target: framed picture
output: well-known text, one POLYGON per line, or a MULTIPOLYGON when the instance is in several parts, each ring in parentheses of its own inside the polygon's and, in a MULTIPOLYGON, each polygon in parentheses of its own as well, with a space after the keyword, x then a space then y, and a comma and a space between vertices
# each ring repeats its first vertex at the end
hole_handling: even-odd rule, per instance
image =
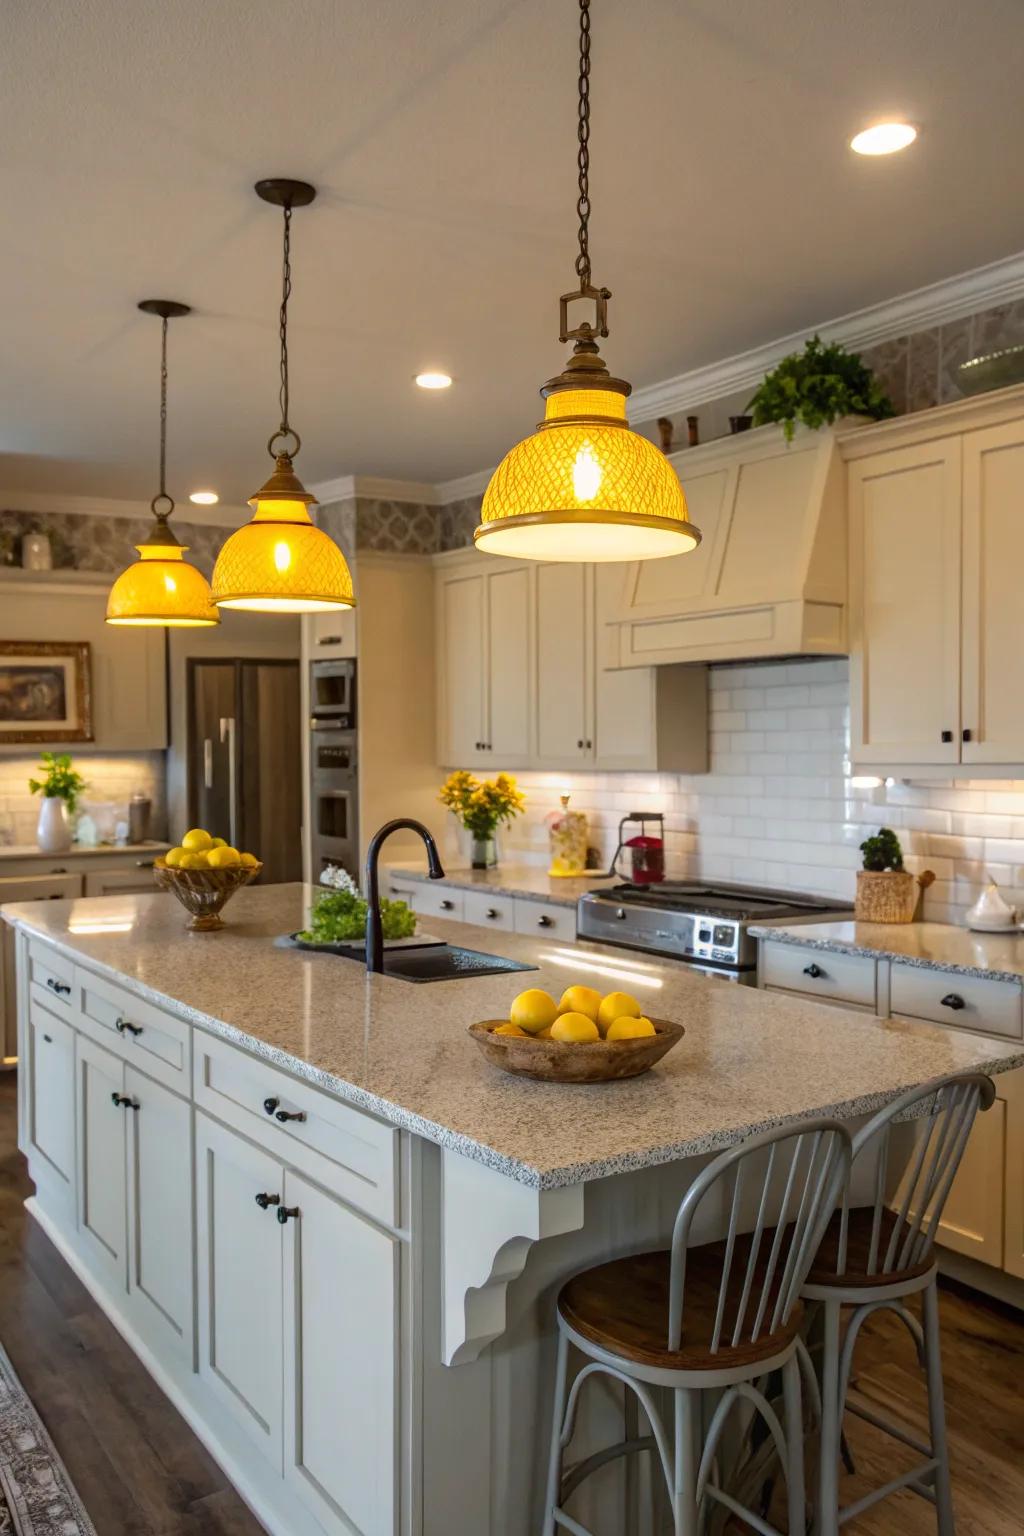
POLYGON ((88 642, 0 641, 0 745, 84 742, 93 740, 91 709, 91 651, 88 642))

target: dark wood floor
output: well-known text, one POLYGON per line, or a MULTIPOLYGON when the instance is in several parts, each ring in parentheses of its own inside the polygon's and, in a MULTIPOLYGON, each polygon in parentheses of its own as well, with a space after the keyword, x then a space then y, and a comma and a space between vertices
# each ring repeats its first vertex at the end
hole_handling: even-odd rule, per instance
MULTIPOLYGON (((263 1530, 22 1206, 31 1188, 16 1143, 15 1077, 0 1073, 0 1338, 50 1433, 101 1536, 260 1536, 263 1530)), ((972 1293, 946 1288, 941 1297, 947 1404, 958 1536, 1020 1536, 1024 1528, 1024 1316, 972 1293)), ((925 1434, 925 1401, 910 1342, 898 1320, 883 1315, 866 1329, 857 1380, 862 1394, 896 1407, 907 1423, 925 1434)), ((862 1536, 934 1536, 934 1511, 913 1494, 901 1494, 844 1529, 862 1536)), ((843 1480, 845 1502, 901 1469, 900 1450, 860 1421, 850 1426, 859 1475, 843 1480)))

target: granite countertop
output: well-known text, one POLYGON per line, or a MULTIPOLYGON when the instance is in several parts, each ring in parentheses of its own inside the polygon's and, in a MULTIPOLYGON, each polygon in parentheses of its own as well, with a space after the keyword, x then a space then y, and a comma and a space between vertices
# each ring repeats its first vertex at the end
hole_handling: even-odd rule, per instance
POLYGON ((838 921, 788 926, 752 926, 750 932, 755 937, 819 950, 888 959, 896 963, 1000 980, 1018 981, 1024 978, 1024 936, 1015 931, 1005 934, 976 933, 953 925, 924 922, 905 924, 882 924, 851 921, 838 921))
POLYGON ((944 1073, 966 1069, 1005 1070, 1024 1064, 1024 1048, 933 1025, 883 1020, 701 976, 687 968, 594 945, 583 947, 448 922, 446 939, 537 964, 538 971, 418 985, 365 972, 359 962, 275 946, 272 940, 301 926, 314 888, 292 884, 242 889, 226 911, 227 928, 215 934, 189 934, 180 905, 163 895, 133 895, 8 905, 2 916, 140 995, 388 1121, 534 1187, 553 1188, 710 1152, 768 1126, 829 1112, 847 1118, 871 1111, 905 1088, 944 1073), (465 1033, 470 1022, 503 1015, 520 989, 542 986, 557 996, 573 980, 634 991, 648 1012, 685 1025, 686 1037, 652 1072, 635 1080, 596 1086, 552 1085, 513 1078, 492 1068, 465 1033))
POLYGON ((61 859, 92 855, 121 855, 126 856, 151 854, 156 855, 169 849, 172 845, 166 842, 157 840, 148 840, 142 843, 102 844, 94 846, 75 844, 69 849, 57 854, 47 853, 36 844, 14 845, 0 845, 0 860, 49 859, 61 859))
MULTIPOLYGON (((550 904, 575 908, 579 896, 593 890, 606 889, 622 881, 620 876, 609 878, 607 874, 599 871, 580 877, 552 877, 540 866, 510 864, 487 870, 446 867, 442 884, 465 890, 482 890, 496 896, 517 897, 544 901, 550 904)), ((400 879, 427 881, 429 877, 426 866, 418 863, 396 863, 388 865, 388 873, 400 879)))

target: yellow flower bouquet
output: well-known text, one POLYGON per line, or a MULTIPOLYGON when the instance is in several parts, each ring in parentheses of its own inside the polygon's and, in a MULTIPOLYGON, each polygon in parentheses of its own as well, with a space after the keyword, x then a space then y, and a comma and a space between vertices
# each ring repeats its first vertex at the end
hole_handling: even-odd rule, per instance
POLYGON ((519 790, 514 777, 500 772, 494 780, 480 781, 464 769, 452 773, 441 788, 439 799, 454 814, 472 837, 472 868, 492 868, 497 862, 495 833, 499 824, 507 825, 525 810, 525 797, 519 790))

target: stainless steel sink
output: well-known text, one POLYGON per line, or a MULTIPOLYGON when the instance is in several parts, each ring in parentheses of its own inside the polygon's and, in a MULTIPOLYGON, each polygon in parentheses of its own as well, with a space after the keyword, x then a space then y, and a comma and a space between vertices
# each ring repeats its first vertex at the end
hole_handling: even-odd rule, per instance
POLYGON ((496 955, 445 944, 436 944, 427 948, 384 951, 384 974, 417 983, 483 976, 508 972, 537 970, 537 967, 496 955))

